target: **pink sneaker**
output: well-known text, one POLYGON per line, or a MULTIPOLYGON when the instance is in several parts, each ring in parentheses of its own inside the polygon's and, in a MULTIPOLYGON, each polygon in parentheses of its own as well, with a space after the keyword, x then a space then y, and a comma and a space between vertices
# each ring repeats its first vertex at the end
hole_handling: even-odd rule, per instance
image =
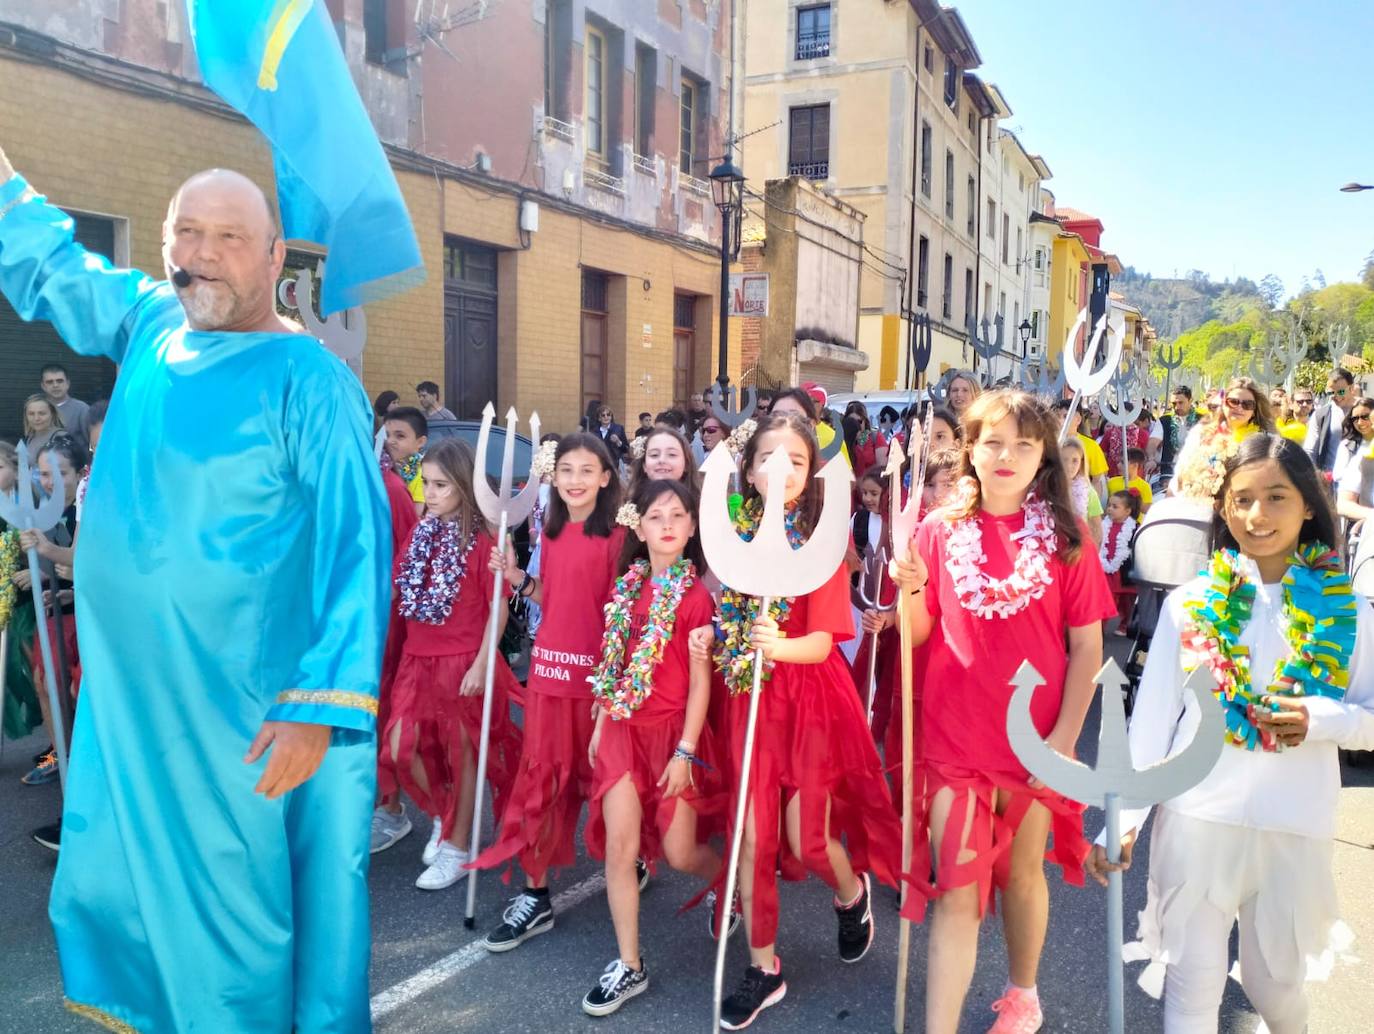
POLYGON ((1034 990, 1026 990, 1012 986, 1008 988, 1002 997, 993 1003, 991 1008, 1000 1015, 987 1034, 1034 1034, 1041 1029, 1043 1018, 1037 994, 1034 990))

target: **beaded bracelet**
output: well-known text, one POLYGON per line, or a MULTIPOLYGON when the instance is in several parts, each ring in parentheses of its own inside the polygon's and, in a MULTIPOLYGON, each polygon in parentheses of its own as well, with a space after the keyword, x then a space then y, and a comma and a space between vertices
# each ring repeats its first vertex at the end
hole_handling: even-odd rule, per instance
POLYGON ((684 760, 690 764, 700 766, 708 770, 710 766, 690 752, 681 747, 676 747, 672 756, 672 760, 684 760))

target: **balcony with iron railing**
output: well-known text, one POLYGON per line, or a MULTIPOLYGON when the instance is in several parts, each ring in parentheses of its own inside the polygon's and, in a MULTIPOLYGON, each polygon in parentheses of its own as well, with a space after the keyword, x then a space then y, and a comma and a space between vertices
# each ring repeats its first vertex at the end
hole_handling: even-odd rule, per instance
POLYGON ((830 53, 830 37, 828 33, 823 34, 798 35, 796 46, 796 60, 800 61, 811 60, 828 57, 830 53))
POLYGON ((571 143, 574 139, 575 129, 574 125, 560 120, 550 115, 543 115, 542 120, 542 129, 545 134, 571 143))
POLYGON ((796 162, 789 163, 788 170, 789 176, 798 176, 813 180, 825 180, 829 177, 828 161, 796 162))

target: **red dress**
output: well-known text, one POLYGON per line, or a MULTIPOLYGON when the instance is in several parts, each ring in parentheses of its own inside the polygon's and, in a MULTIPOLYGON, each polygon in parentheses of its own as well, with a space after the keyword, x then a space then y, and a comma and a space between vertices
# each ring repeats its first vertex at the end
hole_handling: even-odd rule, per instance
POLYGON ((574 839, 580 811, 591 790, 592 771, 587 752, 593 727, 592 698, 587 678, 598 659, 603 632, 603 609, 614 585, 625 529, 617 525, 607 538, 588 534, 583 523, 568 523, 556 538, 545 532, 542 540, 541 603, 543 617, 531 655, 526 691, 523 753, 508 805, 504 809, 499 839, 472 863, 478 868, 494 868, 517 858, 528 878, 540 882, 550 868, 564 868, 575 861, 574 839))
MULTIPOLYGON (((389 757, 393 734, 400 730, 394 777, 422 811, 441 820, 444 839, 452 835, 454 814, 461 795, 464 751, 471 751, 475 763, 479 748, 484 695, 462 696, 459 691, 464 677, 478 655, 490 615, 493 576, 487 563, 495 540, 484 531, 478 533, 449 616, 440 626, 406 619, 403 651, 391 687, 389 715, 382 738, 384 756, 389 757), (430 790, 423 790, 413 776, 412 767, 418 757, 430 790)), ((521 734, 510 718, 510 695, 519 686, 499 649, 495 660, 487 771, 492 790, 494 815, 501 815, 511 787, 521 752, 521 734)), ((409 546, 410 535, 393 562, 398 571, 409 546)))
MULTIPOLYGON (((859 697, 842 653, 833 644, 829 655, 818 664, 778 663, 761 688, 750 796, 755 818, 756 843, 751 944, 758 948, 775 942, 779 912, 776 873, 780 863, 783 878, 801 881, 809 870, 835 889, 838 883, 827 856, 826 808, 830 805, 829 835, 844 842, 856 872, 868 872, 894 887, 900 871, 901 832, 859 697), (800 796, 802 858, 792 855, 781 826, 788 802, 800 796)), ((819 631, 829 632, 837 643, 853 637, 847 570, 841 565, 821 588, 795 600, 782 629, 792 639, 819 631)), ((747 691, 730 700, 731 754, 736 766, 741 761, 750 700, 747 691)), ((738 783, 734 783, 729 812, 732 823, 738 800, 738 783)))
MULTIPOLYGON (((405 482, 392 470, 388 462, 381 469, 390 512, 392 557, 402 556, 411 534, 419 519, 405 482)), ((379 690, 377 729, 385 730, 389 718, 391 687, 400 660, 405 637, 405 621, 400 616, 396 607, 392 606, 390 610, 388 630, 384 649, 379 690)), ((391 759, 389 745, 384 736, 379 736, 378 777, 378 794, 384 798, 394 793, 399 786, 391 759)))
MULTIPOLYGON (((665 798, 658 782, 682 735, 690 687, 689 633, 694 629, 712 626, 715 606, 708 590, 697 580, 685 592, 676 612, 672 634, 653 673, 652 692, 630 718, 604 720, 596 759, 584 838, 589 854, 599 860, 605 857, 605 824, 601 804, 605 794, 628 773, 636 789, 642 810, 639 856, 653 867, 662 854, 662 843, 681 801, 698 812, 697 839, 704 844, 715 829, 726 805, 713 736, 705 721, 696 742, 695 755, 709 767, 693 766, 694 785, 676 797, 665 798)), ((637 648, 653 597, 647 584, 631 613, 631 640, 626 649, 627 658, 637 648)))
MULTIPOLYGON (((1045 681, 1030 704, 1034 725, 1042 736, 1050 734, 1060 712, 1068 660, 1065 639, 1068 628, 1090 625, 1114 615, 1115 609, 1087 528, 1079 521, 1083 544, 1078 561, 1070 566, 1056 556, 1049 561, 1052 581, 1039 599, 1008 617, 981 618, 961 605, 950 578, 947 545, 952 526, 939 511, 922 522, 915 539, 931 576, 924 595, 935 625, 920 655, 924 662, 920 749, 918 819, 925 826, 934 794, 948 787, 955 795, 939 852, 938 883, 930 884, 930 838, 916 836, 909 880, 917 893, 909 896, 912 918, 922 918, 926 898, 977 882, 983 909, 993 905, 993 888, 1005 886, 1011 840, 1031 803, 1038 801, 1052 812, 1053 847, 1046 856, 1060 864, 1069 883, 1082 884, 1082 863, 1089 850, 1082 833, 1082 806, 1047 789, 1031 790, 1028 773, 1012 751, 1005 728, 1012 688, 1010 680, 1024 659, 1031 661, 1045 681), (999 789, 1012 795, 1003 816, 994 815, 992 798, 999 789), (956 861, 961 844, 975 852, 975 858, 962 864, 956 861), (964 831, 971 799, 974 812, 972 829, 964 831)), ((983 571, 998 580, 1012 573, 1018 544, 1009 537, 1024 527, 1024 513, 996 517, 983 512, 978 517, 982 527, 983 571)))

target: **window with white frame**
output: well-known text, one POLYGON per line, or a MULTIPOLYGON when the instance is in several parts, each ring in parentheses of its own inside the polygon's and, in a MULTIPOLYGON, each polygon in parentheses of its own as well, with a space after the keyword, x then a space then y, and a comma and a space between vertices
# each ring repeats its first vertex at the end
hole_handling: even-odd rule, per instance
POLYGON ((831 51, 831 4, 819 4, 797 9, 795 58, 799 61, 828 57, 831 51))

